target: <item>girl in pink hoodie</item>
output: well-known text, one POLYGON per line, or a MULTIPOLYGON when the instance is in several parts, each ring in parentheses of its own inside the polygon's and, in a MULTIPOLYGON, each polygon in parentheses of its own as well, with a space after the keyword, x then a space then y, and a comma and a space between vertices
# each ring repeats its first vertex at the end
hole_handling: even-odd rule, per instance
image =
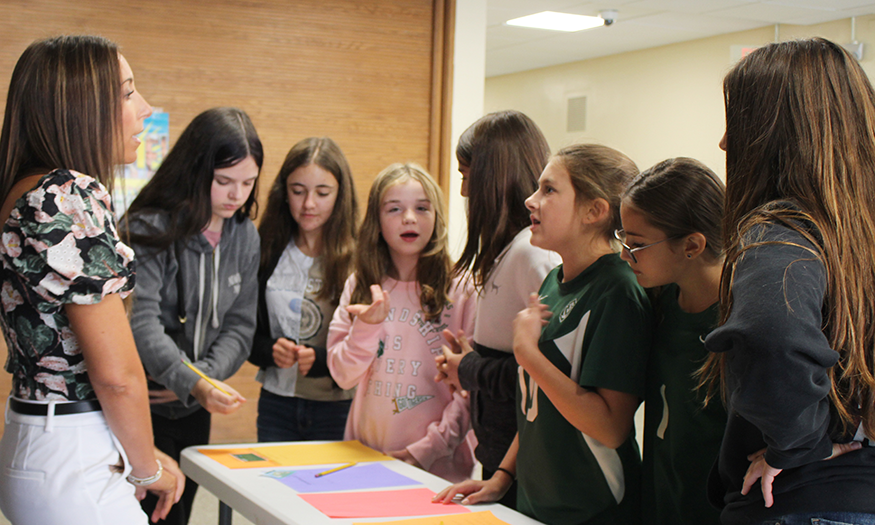
POLYGON ((393 164, 378 175, 370 191, 366 215, 359 234, 354 275, 348 279, 329 329, 328 342, 328 366, 332 376, 341 388, 357 387, 346 428, 345 439, 358 439, 364 444, 452 481, 469 478, 473 465, 473 448, 468 436, 470 422, 468 401, 445 385, 433 381, 436 371, 434 356, 442 354, 443 332, 472 334, 476 306, 474 296, 451 276, 451 262, 447 248, 447 231, 441 191, 429 174, 416 164, 393 164))

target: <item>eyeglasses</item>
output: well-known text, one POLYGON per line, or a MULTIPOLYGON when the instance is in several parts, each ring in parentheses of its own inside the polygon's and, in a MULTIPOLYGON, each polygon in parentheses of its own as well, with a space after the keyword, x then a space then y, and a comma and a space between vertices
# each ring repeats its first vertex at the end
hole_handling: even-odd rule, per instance
POLYGON ((627 239, 625 229, 619 229, 614 231, 614 236, 616 240, 618 240, 623 248, 628 254, 632 260, 632 262, 637 264, 637 259, 635 255, 635 252, 648 248, 675 238, 671 237, 646 245, 632 248, 626 244, 627 239))

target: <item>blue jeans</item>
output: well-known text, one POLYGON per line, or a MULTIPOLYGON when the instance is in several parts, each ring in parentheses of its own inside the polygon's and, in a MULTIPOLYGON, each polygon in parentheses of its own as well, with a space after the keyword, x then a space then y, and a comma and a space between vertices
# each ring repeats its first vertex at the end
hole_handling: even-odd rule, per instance
POLYGON ((875 515, 845 512, 823 512, 821 513, 795 514, 783 516, 779 518, 764 521, 762 525, 875 525, 875 515))
POLYGON ((337 401, 316 401, 293 397, 280 396, 262 389, 258 403, 257 434, 258 442, 329 440, 342 440, 351 403, 351 400, 337 401))

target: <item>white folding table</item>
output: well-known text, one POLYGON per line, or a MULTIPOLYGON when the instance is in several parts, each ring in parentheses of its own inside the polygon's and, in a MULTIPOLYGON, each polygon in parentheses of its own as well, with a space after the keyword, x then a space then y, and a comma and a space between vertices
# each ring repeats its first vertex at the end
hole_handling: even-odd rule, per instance
MULTIPOLYGON (((256 449, 261 446, 273 446, 293 443, 258 443, 254 444, 230 444, 189 447, 182 452, 180 465, 184 473, 220 500, 219 525, 231 525, 232 508, 257 525, 350 525, 355 522, 374 522, 396 520, 405 518, 373 518, 331 519, 299 497, 297 492, 274 479, 261 475, 267 471, 287 468, 279 467, 240 469, 231 469, 201 453, 197 449, 234 449, 249 448, 256 449)), ((449 485, 448 481, 399 460, 381 461, 387 468, 420 482, 427 488, 437 493, 449 485)), ((489 510, 498 518, 512 525, 539 525, 539 522, 499 504, 481 504, 468 507, 472 512, 489 510)), ((334 467, 338 464, 309 465, 305 468, 334 467)))

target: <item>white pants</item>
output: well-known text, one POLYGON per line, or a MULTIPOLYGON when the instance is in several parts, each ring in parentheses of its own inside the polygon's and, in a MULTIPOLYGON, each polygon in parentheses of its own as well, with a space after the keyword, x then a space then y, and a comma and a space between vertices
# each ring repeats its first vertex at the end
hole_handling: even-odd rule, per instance
POLYGON ((110 430, 101 411, 67 415, 32 416, 15 413, 7 406, 4 432, 0 444, 0 509, 13 525, 52 525, 57 524, 86 525, 147 524, 147 518, 134 495, 135 487, 125 480, 131 468, 120 444, 110 430), (121 458, 126 468, 123 473, 114 472, 110 467, 119 463, 121 458))

